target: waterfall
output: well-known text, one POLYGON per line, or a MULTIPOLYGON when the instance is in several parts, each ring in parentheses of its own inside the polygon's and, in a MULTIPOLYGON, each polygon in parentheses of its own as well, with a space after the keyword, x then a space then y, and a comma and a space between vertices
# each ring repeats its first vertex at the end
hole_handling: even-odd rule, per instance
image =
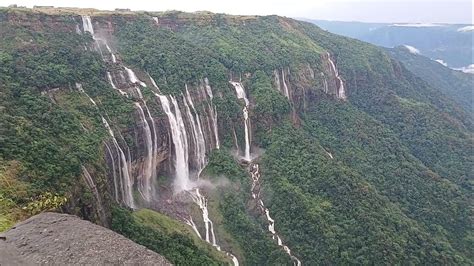
POLYGON ((340 77, 337 69, 334 62, 333 62, 329 53, 327 53, 328 60, 331 66, 331 68, 335 76, 339 83, 339 87, 336 95, 338 99, 339 98, 344 100, 346 99, 344 83, 341 77, 340 77))
POLYGON ((82 17, 83 27, 83 28, 85 32, 89 32, 92 35, 94 35, 94 30, 92 25, 90 16, 83 15, 82 17))
POLYGON ((147 73, 148 76, 153 86, 157 89, 158 93, 162 93, 161 92, 157 84, 154 79, 153 79, 149 73, 147 73))
POLYGON ((185 221, 186 223, 187 224, 192 227, 192 228, 196 234, 196 236, 197 234, 199 238, 202 239, 202 237, 200 233, 197 228, 197 227, 192 218, 191 216, 190 219, 185 221))
MULTIPOLYGON (((201 170, 205 167, 206 161, 206 153, 205 141, 199 116, 195 108, 191 95, 186 86, 186 95, 182 95, 184 105, 187 118, 190 125, 191 131, 189 135, 191 138, 188 142, 188 136, 184 122, 177 100, 172 96, 167 96, 156 94, 155 95, 160 101, 163 109, 168 118, 173 142, 175 150, 174 155, 175 180, 174 185, 175 194, 186 190, 193 200, 199 207, 201 211, 205 229, 204 239, 218 250, 220 251, 221 249, 217 242, 216 236, 214 230, 214 225, 209 216, 209 212, 207 206, 208 200, 200 191, 196 183, 190 179, 189 162, 189 145, 191 141, 195 147, 194 152, 197 163, 196 167, 197 171, 196 175, 198 179, 201 170), (173 105, 174 113, 172 112, 171 104, 173 105)), ((191 226, 198 236, 202 238, 191 217, 186 223, 191 226)), ((227 255, 232 258, 234 265, 239 265, 236 257, 226 251, 227 255)))
POLYGON ((214 235, 213 222, 209 219, 209 215, 207 207, 207 200, 204 196, 200 194, 200 192, 198 188, 197 188, 193 191, 196 193, 191 194, 194 200, 198 205, 200 208, 202 212, 202 217, 204 222, 205 228, 205 238, 206 242, 210 243, 214 246, 219 250, 220 250, 220 248, 217 244, 215 234, 214 235))
POLYGON ((249 114, 248 116, 249 101, 247 97, 244 89, 241 83, 239 82, 231 82, 233 81, 229 82, 233 85, 236 91, 238 99, 244 99, 245 105, 243 109, 243 113, 245 129, 245 150, 244 159, 247 161, 251 161, 250 146, 250 130, 249 132, 250 125, 249 114))
POLYGON ((113 89, 118 90, 122 96, 124 96, 128 97, 128 94, 124 91, 120 89, 118 89, 114 83, 110 72, 108 70, 107 72, 107 78, 113 89))
POLYGON ((98 207, 98 214, 101 221, 105 226, 106 222, 105 213, 100 194, 96 186, 92 177, 85 166, 81 166, 83 173, 84 178, 88 186, 94 195, 96 199, 98 207))
POLYGON ((151 174, 152 178, 151 184, 152 190, 153 196, 154 194, 155 188, 156 172, 158 156, 158 138, 156 129, 156 125, 154 119, 151 114, 148 107, 144 101, 144 103, 145 109, 150 120, 153 128, 153 143, 152 164, 152 170, 151 174))
POLYGON ((281 92, 281 84, 278 71, 276 70, 273 71, 273 72, 275 84, 279 92, 280 90, 281 92))
POLYGON ((121 166, 122 194, 124 203, 131 208, 135 208, 135 205, 133 197, 133 183, 132 176, 129 169, 130 169, 129 164, 123 151, 120 147, 109 124, 106 119, 102 116, 102 121, 113 141, 114 146, 115 146, 119 153, 121 166))
POLYGON ((211 87, 209 84, 209 80, 206 78, 204 79, 206 92, 211 102, 210 106, 208 102, 208 106, 210 113, 210 118, 212 121, 213 128, 216 146, 216 149, 220 149, 220 145, 218 133, 217 113, 217 110, 213 103, 213 95, 211 87))
POLYGON ((116 172, 115 159, 113 155, 109 145, 105 142, 104 142, 109 156, 112 164, 112 171, 114 183, 114 194, 116 202, 119 202, 119 193, 118 188, 119 186, 118 181, 116 176, 116 172))
POLYGON ((114 53, 112 51, 108 44, 104 41, 104 45, 105 43, 106 48, 111 55, 112 61, 114 63, 116 63, 116 57, 114 53))
POLYGON ((291 251, 288 246, 285 245, 275 229, 275 221, 270 215, 269 209, 265 207, 264 203, 260 196, 259 190, 256 189, 260 187, 259 180, 261 176, 259 170, 259 164, 251 164, 249 168, 252 180, 252 184, 251 188, 252 198, 256 200, 261 211, 265 213, 265 215, 268 225, 268 231, 272 234, 272 238, 277 240, 278 246, 281 246, 294 262, 294 265, 299 266, 301 265, 301 261, 298 258, 291 254, 291 251))
MULTIPOLYGON (((113 143, 119 154, 120 159, 119 164, 122 184, 122 188, 121 190, 123 198, 124 203, 131 208, 135 208, 134 200, 132 190, 133 192, 133 180, 131 174, 129 170, 130 168, 128 162, 124 153, 117 141, 113 132, 109 124, 105 118, 101 115, 102 122, 104 126, 107 130, 110 136, 112 137, 113 143)), ((81 83, 76 83, 76 87, 80 92, 84 93, 95 107, 98 108, 96 103, 83 89, 81 83)))
POLYGON ((138 189, 145 201, 150 202, 152 197, 152 179, 154 178, 153 173, 153 143, 151 134, 151 130, 148 122, 145 116, 143 109, 139 103, 135 103, 139 114, 140 120, 140 124, 142 125, 145 136, 146 155, 145 160, 144 169, 141 174, 142 175, 138 178, 139 182, 138 189))
POLYGON ((129 79, 130 82, 134 84, 138 83, 143 87, 147 87, 145 83, 139 80, 133 71, 133 70, 124 66, 125 69, 128 75, 129 79))
POLYGON ((206 144, 201 124, 199 115, 196 110, 188 89, 186 85, 186 97, 183 96, 183 101, 185 105, 185 108, 187 112, 188 120, 190 121, 193 132, 192 132, 194 143, 195 159, 197 163, 197 175, 199 178, 199 174, 206 164, 206 144), (194 118, 189 107, 190 105, 195 115, 194 118))
POLYGON ((284 93, 286 97, 286 98, 290 99, 290 97, 288 87, 286 83, 285 74, 285 73, 283 69, 281 70, 282 76, 282 80, 284 89, 284 93))
POLYGON ((186 132, 180 112, 175 99, 171 95, 170 97, 172 101, 176 115, 171 110, 170 102, 166 96, 155 94, 159 99, 161 103, 162 107, 168 118, 169 123, 173 142, 175 150, 174 162, 175 166, 175 179, 174 183, 175 193, 176 193, 189 189, 189 177, 188 154, 188 149, 187 136, 186 132))

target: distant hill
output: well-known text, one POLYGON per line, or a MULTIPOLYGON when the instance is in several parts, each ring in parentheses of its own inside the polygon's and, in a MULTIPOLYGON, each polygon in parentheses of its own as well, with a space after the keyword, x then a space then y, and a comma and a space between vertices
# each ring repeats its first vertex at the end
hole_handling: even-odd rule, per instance
POLYGON ((432 86, 437 88, 445 94, 449 96, 456 101, 469 112, 472 110, 472 102, 473 92, 474 76, 472 75, 453 70, 443 65, 424 56, 412 53, 410 50, 400 45, 399 47, 387 49, 391 56, 400 61, 411 71, 426 81, 432 86))
POLYGON ((472 55, 473 51, 473 26, 465 24, 394 24, 332 21, 316 20, 306 20, 330 32, 362 40, 377 45, 390 48, 402 45, 408 45, 413 47, 420 51, 420 53, 434 60, 441 60, 452 68, 465 68, 474 63, 472 55))

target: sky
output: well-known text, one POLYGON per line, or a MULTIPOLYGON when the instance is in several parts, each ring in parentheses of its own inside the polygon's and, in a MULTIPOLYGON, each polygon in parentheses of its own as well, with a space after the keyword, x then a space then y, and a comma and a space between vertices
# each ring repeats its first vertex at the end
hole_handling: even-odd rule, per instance
POLYGON ((116 8, 129 8, 133 10, 161 11, 172 10, 178 10, 190 12, 204 10, 214 12, 241 15, 278 15, 296 18, 321 19, 328 20, 373 22, 396 23, 454 23, 473 24, 473 5, 471 0, 231 0, 107 0, 0 0, 0 6, 6 6, 13 4, 30 7, 34 5, 47 5, 67 7, 90 7, 99 9, 112 10, 116 8))

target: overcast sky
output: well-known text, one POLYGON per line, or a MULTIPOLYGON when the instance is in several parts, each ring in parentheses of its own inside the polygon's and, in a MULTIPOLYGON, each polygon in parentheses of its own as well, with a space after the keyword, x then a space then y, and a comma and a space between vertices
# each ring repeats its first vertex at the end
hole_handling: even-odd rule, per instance
POLYGON ((133 10, 166 11, 166 10, 199 11, 204 10, 222 13, 249 15, 253 14, 260 15, 266 15, 275 14, 290 17, 347 21, 415 23, 415 22, 434 23, 461 23, 472 24, 473 6, 471 0, 0 0, 0 6, 6 6, 14 4, 30 7, 34 5, 43 5, 83 7, 90 7, 101 9, 129 8, 133 10))

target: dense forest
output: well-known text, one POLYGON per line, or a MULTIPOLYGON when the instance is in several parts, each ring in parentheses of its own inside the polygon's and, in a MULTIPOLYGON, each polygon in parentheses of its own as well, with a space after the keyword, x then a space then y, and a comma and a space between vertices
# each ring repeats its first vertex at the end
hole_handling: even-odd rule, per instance
MULTIPOLYGON (((437 72, 440 76, 429 78, 401 56, 369 44, 329 33, 309 23, 276 16, 231 16, 204 12, 118 13, 71 9, 55 12, 0 8, 0 232, 17 222, 45 210, 55 210, 75 214, 105 226, 162 255, 174 264, 219 265, 230 263, 228 251, 237 256, 241 265, 290 265, 294 261, 268 230, 268 220, 251 194, 255 187, 249 170, 254 163, 260 166, 259 194, 275 221, 275 230, 303 265, 352 264, 472 264, 474 260, 472 221, 473 120, 465 95, 470 95, 465 81, 456 84, 452 73, 437 72), (171 192, 175 174, 173 165, 177 151, 169 115, 158 95, 177 98, 175 110, 203 120, 202 126, 216 133, 217 141, 206 135, 206 164, 197 175, 205 184, 206 203, 221 250, 217 250, 196 234, 187 219, 191 217, 198 223, 204 222, 198 207, 187 202, 174 206, 179 197, 171 192), (122 147, 131 167, 138 173, 145 161, 142 126, 152 124, 154 143, 161 153, 154 179, 159 200, 143 207, 129 208, 114 194, 115 156, 109 155, 112 144, 122 147), (119 67, 131 67, 148 86, 140 86, 139 95, 134 95, 138 81, 119 82, 119 67), (253 162, 245 162, 236 154, 245 147, 247 134, 242 109, 248 112, 253 162), (113 61, 104 55, 106 50, 93 47, 105 38, 113 51, 113 61), (241 82, 249 102, 236 96, 236 90, 228 81, 241 82), (81 16, 90 15, 96 36, 85 30, 81 16), (139 120, 138 104, 149 109, 149 119, 139 120), (348 98, 340 98, 330 91, 340 89, 342 83, 348 98), (199 91, 210 83, 212 97, 199 91), (96 186, 89 185, 84 169, 92 176, 96 186), (217 128, 213 131, 210 120, 217 114, 217 128), (290 93, 286 96, 281 87, 287 87, 290 93), (127 90, 127 98, 120 94, 120 90, 127 90), (438 86, 433 85, 439 80, 445 81, 438 86)), ((183 121, 190 140, 192 123, 183 121)), ((189 148, 190 166, 196 164, 191 154, 198 148, 189 148)), ((140 193, 134 190, 133 199, 140 199, 140 193)))

